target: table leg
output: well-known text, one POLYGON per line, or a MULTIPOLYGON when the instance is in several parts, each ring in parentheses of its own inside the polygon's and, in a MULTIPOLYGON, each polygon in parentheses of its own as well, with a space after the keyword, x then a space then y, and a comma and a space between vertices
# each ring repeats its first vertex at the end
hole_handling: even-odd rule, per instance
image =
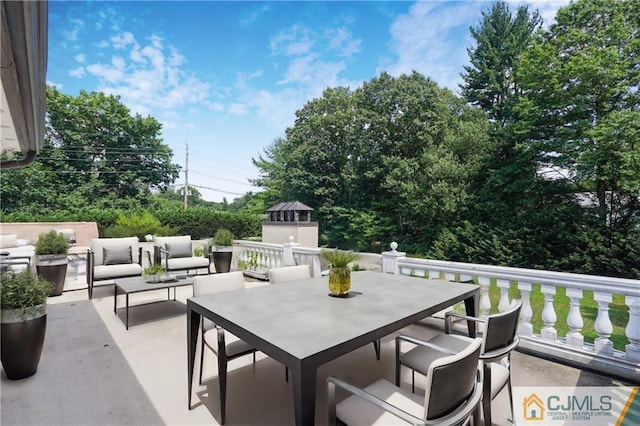
POLYGON ((315 422, 316 377, 317 369, 318 368, 301 364, 291 367, 292 373, 292 383, 294 395, 295 422, 296 426, 313 425, 315 422))
MULTIPOLYGON (((464 300, 465 305, 466 315, 469 316, 476 317, 479 310, 479 292, 476 292, 473 296, 464 300)), ((476 336, 476 322, 472 321, 467 321, 468 330, 469 336, 475 338, 476 336)))
POLYGON ((129 293, 126 293, 126 330, 128 330, 129 326, 129 293))
POLYGON ((200 320, 201 316, 197 313, 189 308, 187 308, 187 332, 188 368, 188 409, 191 410, 192 387, 193 383, 193 376, 197 342, 200 320))

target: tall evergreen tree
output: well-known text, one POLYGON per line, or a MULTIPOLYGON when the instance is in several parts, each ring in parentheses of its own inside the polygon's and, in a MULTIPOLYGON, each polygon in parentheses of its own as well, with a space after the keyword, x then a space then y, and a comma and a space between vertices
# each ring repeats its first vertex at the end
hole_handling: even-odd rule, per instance
POLYGON ((527 6, 519 6, 514 17, 507 4, 501 1, 494 4, 489 12, 482 12, 483 18, 479 26, 470 28, 471 33, 476 42, 476 46, 467 49, 471 64, 470 66, 464 66, 465 71, 462 75, 464 82, 461 86, 463 95, 468 102, 480 106, 496 124, 500 128, 504 128, 512 116, 511 108, 514 95, 518 94, 518 86, 516 69, 518 60, 522 52, 527 48, 532 36, 541 23, 541 19, 537 11, 530 13, 527 6))

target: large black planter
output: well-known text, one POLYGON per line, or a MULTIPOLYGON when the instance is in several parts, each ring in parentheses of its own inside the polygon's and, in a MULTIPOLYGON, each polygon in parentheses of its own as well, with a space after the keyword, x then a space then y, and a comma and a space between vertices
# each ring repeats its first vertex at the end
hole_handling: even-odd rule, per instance
POLYGON ((51 296, 60 296, 63 292, 67 269, 68 261, 66 255, 39 255, 36 259, 36 268, 38 276, 52 283, 54 287, 52 288, 51 296))
POLYGON ((1 329, 1 360, 4 371, 8 378, 12 380, 22 379, 33 375, 37 370, 44 343, 46 328, 46 313, 43 313, 36 317, 25 321, 17 320, 7 321, 4 317, 0 325, 1 329))
POLYGON ((233 253, 231 249, 223 251, 213 251, 211 252, 216 273, 225 273, 230 271, 232 256, 233 253))

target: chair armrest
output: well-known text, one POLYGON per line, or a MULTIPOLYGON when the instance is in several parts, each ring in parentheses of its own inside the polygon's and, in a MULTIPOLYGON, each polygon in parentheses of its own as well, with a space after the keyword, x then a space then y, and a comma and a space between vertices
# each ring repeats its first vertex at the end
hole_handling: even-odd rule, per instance
POLYGON ((396 351, 399 351, 399 345, 400 341, 406 341, 417 345, 426 347, 442 352, 446 354, 451 355, 457 354, 457 352, 450 349, 439 346, 427 341, 426 341, 409 336, 404 335, 396 336, 396 351))
POLYGON ((332 376, 327 378, 328 385, 329 425, 336 425, 336 412, 335 389, 336 386, 354 395, 359 397, 372 404, 413 425, 425 425, 424 420, 416 417, 402 410, 353 385, 347 382, 332 376))
POLYGON ((454 312, 449 311, 445 313, 445 334, 451 334, 451 317, 455 317, 469 321, 479 322, 480 323, 484 323, 485 321, 484 319, 477 317, 469 316, 454 312))
POLYGON ((512 350, 516 348, 519 343, 519 338, 516 334, 513 341, 507 346, 490 352, 486 352, 480 355, 480 359, 486 362, 493 362, 503 358, 508 355, 509 355, 512 350))

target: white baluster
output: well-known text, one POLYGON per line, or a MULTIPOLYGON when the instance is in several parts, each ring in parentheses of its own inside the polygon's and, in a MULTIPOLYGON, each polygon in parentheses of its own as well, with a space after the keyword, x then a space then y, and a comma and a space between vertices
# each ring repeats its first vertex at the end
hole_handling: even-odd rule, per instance
POLYGON ((613 344, 609 338, 613 331, 613 326, 609 317, 609 305, 612 300, 612 296, 610 293, 594 292, 594 299, 598 304, 598 314, 594 326, 595 330, 598 335, 594 343, 594 348, 597 353, 608 355, 613 355, 613 344))
POLYGON ((491 302, 489 297, 490 277, 484 277, 478 276, 478 282, 480 286, 480 293, 481 293, 479 306, 480 312, 480 316, 484 317, 488 315, 491 308, 491 302))
POLYGON ((532 290, 532 284, 525 282, 518 282, 518 287, 521 293, 522 305, 520 312, 520 318, 518 328, 518 334, 522 336, 533 336, 533 326, 531 322, 532 317, 533 313, 530 300, 530 294, 532 290))
POLYGON ((632 296, 626 296, 625 301, 629 308, 629 320, 626 328, 625 329, 626 335, 629 341, 625 348, 626 350, 626 359, 631 361, 640 362, 640 297, 632 296))
POLYGON ((544 295, 545 302, 544 303, 544 308, 542 312, 542 320, 545 325, 541 331, 541 338, 544 340, 549 340, 553 341, 557 340, 557 331, 554 326, 557 320, 557 318, 553 304, 553 297, 556 292, 556 288, 553 286, 545 285, 541 285, 541 291, 544 295))
POLYGON ((510 304, 508 294, 509 289, 510 285, 510 281, 505 279, 497 279, 497 285, 500 289, 501 296, 500 297, 498 307, 499 312, 504 312, 509 309, 510 304))
POLYGON ((580 309, 580 302, 583 296, 583 289, 567 288, 566 293, 570 300, 570 310, 567 317, 567 324, 569 331, 566 336, 566 341, 568 345, 575 347, 582 348, 584 344, 584 337, 581 331, 584 324, 580 309))

